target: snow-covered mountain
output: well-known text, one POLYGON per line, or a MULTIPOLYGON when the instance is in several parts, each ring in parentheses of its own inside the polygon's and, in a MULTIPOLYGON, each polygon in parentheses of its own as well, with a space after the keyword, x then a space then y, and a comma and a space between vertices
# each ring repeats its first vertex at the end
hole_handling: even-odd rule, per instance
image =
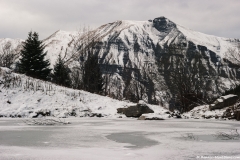
MULTIPOLYGON (((140 79, 143 79, 143 72, 148 74, 148 79, 152 79, 151 81, 155 84, 154 86, 158 91, 165 90, 161 84, 164 83, 164 77, 160 74, 158 74, 158 67, 156 63, 159 54, 165 54, 156 50, 157 46, 160 46, 162 52, 169 44, 182 44, 187 51, 200 51, 204 58, 202 60, 205 65, 206 70, 206 74, 217 77, 223 83, 223 87, 228 88, 231 86, 231 79, 240 78, 240 72, 235 68, 223 62, 223 59, 229 48, 235 48, 240 43, 240 39, 235 39, 218 37, 197 32, 179 25, 164 17, 160 17, 152 20, 144 21, 132 21, 124 20, 106 24, 99 27, 91 32, 95 40, 97 40, 97 45, 94 50, 99 57, 99 63, 102 65, 103 73, 107 74, 112 76, 112 80, 117 78, 122 86, 120 92, 122 93, 124 89, 124 85, 123 81, 126 75, 124 75, 123 70, 127 68, 130 72, 130 76, 138 80, 140 74, 140 79), (112 69, 106 71, 106 64, 112 69)), ((68 32, 59 30, 47 38, 43 40, 44 44, 46 45, 47 57, 50 61, 52 65, 55 63, 58 53, 64 55, 67 50, 71 50, 73 39, 78 35, 77 32, 68 32)), ((15 45, 15 44, 23 42, 20 40, 0 39, 0 45, 9 41, 15 45)), ((140 80, 140 84, 144 82, 140 80)), ((111 92, 115 92, 114 88, 111 92)), ((109 83, 115 83, 114 81, 109 83)))
MULTIPOLYGON (((165 80, 163 76, 158 71, 157 61, 161 55, 166 54, 164 49, 171 44, 181 44, 184 48, 187 54, 186 58, 192 59, 194 55, 190 55, 196 51, 201 53, 203 57, 201 61, 206 71, 206 75, 216 78, 210 81, 209 84, 213 89, 213 93, 220 89, 217 82, 221 82, 222 89, 230 88, 232 79, 240 78, 240 72, 235 68, 230 66, 223 61, 223 59, 229 48, 235 48, 240 43, 240 39, 223 38, 205 34, 188 29, 177 24, 164 17, 160 17, 153 20, 143 21, 118 21, 104 25, 93 31, 95 36, 94 38, 99 40, 96 52, 99 56, 101 58, 100 63, 106 63, 108 59, 113 68, 117 66, 116 72, 125 68, 128 68, 131 72, 131 76, 138 80, 139 75, 142 80, 144 72, 147 72, 148 81, 150 78, 154 84, 155 90, 161 91, 165 89, 162 84, 165 80), (160 46, 160 50, 156 50, 158 46, 160 46)), ((163 61, 173 63, 171 56, 163 61)), ((167 72, 168 68, 165 67, 163 71, 167 72)), ((123 79, 124 75, 122 75, 123 79)))

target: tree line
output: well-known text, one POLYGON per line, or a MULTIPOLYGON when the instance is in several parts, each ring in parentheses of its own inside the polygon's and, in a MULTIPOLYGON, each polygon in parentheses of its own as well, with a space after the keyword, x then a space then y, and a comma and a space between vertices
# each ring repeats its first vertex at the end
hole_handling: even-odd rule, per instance
POLYGON ((59 54, 57 60, 52 69, 50 67, 50 62, 46 58, 47 52, 44 51, 45 47, 42 41, 39 40, 39 36, 37 32, 32 32, 32 31, 28 33, 28 36, 25 42, 23 42, 22 48, 19 53, 13 52, 10 44, 4 46, 2 50, 4 54, 1 54, 0 66, 10 68, 11 66, 16 60, 17 54, 19 58, 20 57, 15 66, 14 71, 18 73, 24 74, 31 77, 47 81, 50 81, 59 85, 79 89, 83 89, 92 93, 96 93, 100 94, 103 90, 103 81, 101 72, 98 63, 98 57, 93 54, 88 50, 89 53, 87 58, 82 67, 83 70, 81 79, 75 80, 71 80, 75 78, 70 69, 67 64, 68 60, 66 60, 59 54))

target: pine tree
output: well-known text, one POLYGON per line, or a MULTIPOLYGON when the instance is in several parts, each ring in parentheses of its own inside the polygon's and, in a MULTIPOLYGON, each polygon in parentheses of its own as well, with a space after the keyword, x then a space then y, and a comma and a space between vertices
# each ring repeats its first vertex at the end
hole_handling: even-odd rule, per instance
POLYGON ((68 87, 71 85, 71 81, 69 73, 70 73, 70 69, 65 65, 63 60, 62 59, 60 55, 59 55, 55 65, 54 66, 52 77, 53 82, 59 85, 65 86, 68 87))
POLYGON ((102 93, 103 89, 103 81, 102 74, 100 70, 100 67, 98 63, 98 57, 96 56, 89 56, 86 62, 85 63, 84 67, 83 80, 84 89, 92 93, 98 93, 98 94, 102 93))
POLYGON ((28 37, 23 46, 23 48, 20 53, 21 57, 19 62, 17 65, 17 71, 19 71, 19 72, 27 75, 32 77, 41 79, 46 80, 49 78, 49 73, 50 75, 51 70, 49 67, 50 64, 48 60, 44 60, 45 56, 46 56, 46 52, 44 52, 44 50, 45 46, 42 43, 38 38, 38 33, 34 32, 35 33, 29 32, 28 37))

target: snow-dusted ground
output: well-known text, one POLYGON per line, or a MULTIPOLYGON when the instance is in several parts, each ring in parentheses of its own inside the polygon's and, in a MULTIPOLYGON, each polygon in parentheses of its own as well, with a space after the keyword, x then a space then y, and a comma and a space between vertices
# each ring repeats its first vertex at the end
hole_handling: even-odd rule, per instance
MULTIPOLYGON (((113 99, 109 97, 99 95, 80 90, 76 90, 56 85, 55 84, 28 77, 24 75, 13 73, 9 69, 0 67, 0 117, 15 117, 28 118, 37 117, 39 118, 46 115, 53 117, 67 118, 72 116, 77 117, 84 117, 101 116, 111 118, 125 117, 125 115, 120 114, 116 113, 118 108, 123 108, 131 106, 136 104, 126 101, 121 101, 113 99), (9 84, 5 83, 6 79, 6 76, 11 77, 7 79, 12 81, 9 84)), ((226 108, 219 110, 217 109, 210 112, 208 104, 203 106, 199 106, 188 112, 183 114, 183 118, 198 118, 196 119, 221 117, 226 110, 226 108)), ((168 115, 172 114, 165 108, 159 105, 154 105, 146 104, 155 112, 151 114, 143 114, 147 118, 152 118, 154 117, 166 119, 173 117, 168 115)))
POLYGON ((187 120, 174 120, 174 119, 162 121, 138 121, 135 119, 130 119, 82 118, 68 119, 72 124, 64 126, 29 126, 22 122, 22 119, 5 119, 0 119, 0 160, 7 160, 11 159, 38 160, 42 159, 51 160, 81 159, 86 160, 99 159, 110 160, 134 159, 138 160, 142 159, 157 160, 176 160, 197 159, 197 156, 211 157, 207 159, 220 159, 215 156, 227 156, 233 159, 240 159, 240 140, 225 140, 217 139, 213 135, 220 131, 224 132, 228 132, 232 129, 240 129, 239 123, 235 121, 187 120), (186 138, 188 133, 191 133, 196 139, 186 138))
POLYGON ((194 108, 190 111, 185 113, 183 113, 183 115, 189 118, 202 119, 210 117, 209 118, 215 119, 215 117, 221 117, 226 110, 228 108, 226 107, 222 109, 218 109, 210 111, 209 106, 210 105, 201 105, 203 106, 198 106, 194 108))
MULTIPOLYGON (((9 69, 0 67, 0 117, 25 117, 31 118, 36 116, 41 117, 41 115, 49 113, 48 117, 49 116, 56 117, 66 117, 73 116, 80 117, 93 116, 97 114, 100 114, 105 117, 115 118, 120 116, 125 117, 117 113, 117 108, 122 108, 137 104, 126 101, 121 101, 113 99, 109 97, 94 94, 80 90, 76 90, 64 87, 59 86, 52 83, 43 81, 25 76, 20 74, 12 73, 9 69), (9 76, 11 80, 10 84, 4 82, 7 80, 3 78, 9 76)), ((147 105, 159 116, 167 117, 168 116, 165 112, 169 111, 161 106, 153 105, 147 105)))

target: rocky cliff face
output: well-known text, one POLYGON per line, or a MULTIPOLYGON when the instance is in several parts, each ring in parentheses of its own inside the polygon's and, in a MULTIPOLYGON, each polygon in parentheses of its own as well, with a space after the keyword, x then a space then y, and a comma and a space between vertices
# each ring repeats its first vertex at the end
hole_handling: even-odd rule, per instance
MULTIPOLYGON (((131 77, 145 86, 152 82, 154 85, 154 91, 159 90, 158 95, 164 90, 166 90, 166 79, 163 74, 159 73, 159 65, 166 75, 168 71, 169 67, 175 63, 174 56, 167 56, 166 49, 169 46, 173 44, 181 44, 184 50, 183 53, 178 53, 193 62, 196 55, 195 52, 199 52, 201 55, 201 66, 204 70, 205 77, 210 79, 207 81, 211 94, 217 94, 227 88, 231 87, 232 80, 239 79, 240 74, 239 70, 223 61, 223 59, 229 48, 235 48, 238 43, 239 45, 239 39, 232 39, 217 37, 190 30, 174 23, 165 17, 160 17, 153 20, 139 22, 133 21, 118 21, 104 25, 95 30, 95 38, 101 40, 98 44, 96 52, 99 56, 101 58, 100 63, 105 65, 107 63, 113 67, 117 66, 120 71, 119 73, 115 68, 113 75, 117 73, 123 81, 126 81, 126 70, 130 73, 131 77), (162 58, 162 60, 160 65, 158 64, 158 60, 162 58)), ((156 95, 158 93, 152 93, 156 95)))
MULTIPOLYGON (((180 55, 192 62, 196 56, 195 52, 199 52, 201 55, 201 66, 204 70, 205 77, 208 78, 209 90, 213 94, 217 94, 221 90, 231 87, 233 81, 240 78, 240 72, 236 66, 224 62, 223 60, 229 48, 235 48, 240 43, 240 39, 235 39, 225 38, 208 35, 188 29, 177 24, 164 17, 160 17, 152 20, 144 21, 118 21, 101 26, 92 32, 95 40, 97 40, 97 44, 95 48, 95 54, 99 55, 99 60, 103 73, 111 79, 109 83, 108 91, 109 93, 122 95, 127 93, 127 87, 131 86, 130 88, 138 87, 139 93, 135 93, 142 98, 153 99, 156 97, 160 100, 163 95, 167 96, 166 92, 168 87, 166 83, 166 77, 163 76, 167 74, 169 67, 174 66, 175 61, 173 56, 166 56, 166 48, 173 44, 180 44, 185 49, 180 55), (141 87, 147 94, 145 95, 141 95, 140 91, 141 87), (165 73, 159 73, 160 69, 165 73), (161 60, 161 64, 159 64, 159 60, 161 60), (132 83, 129 79, 133 79, 132 83)), ((71 46, 72 38, 78 34, 62 31, 58 31, 44 40, 48 53, 48 57, 51 61, 53 65, 59 53, 64 54, 71 46)), ((71 65, 78 63, 76 62, 71 65)))

